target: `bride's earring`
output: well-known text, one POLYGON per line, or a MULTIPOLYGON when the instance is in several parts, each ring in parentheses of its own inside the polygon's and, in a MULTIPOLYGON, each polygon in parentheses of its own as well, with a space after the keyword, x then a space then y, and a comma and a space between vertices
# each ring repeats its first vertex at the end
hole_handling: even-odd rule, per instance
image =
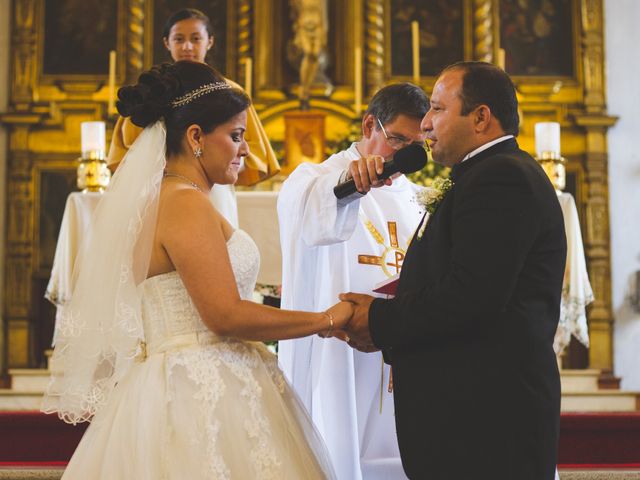
POLYGON ((193 152, 196 159, 199 160, 201 159, 203 153, 201 148, 200 147, 196 147, 193 152))

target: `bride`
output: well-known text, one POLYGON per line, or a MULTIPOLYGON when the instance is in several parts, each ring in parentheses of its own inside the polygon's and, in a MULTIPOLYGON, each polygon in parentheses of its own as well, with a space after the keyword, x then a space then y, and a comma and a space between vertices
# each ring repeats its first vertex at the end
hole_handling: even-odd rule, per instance
POLYGON ((52 377, 43 405, 44 412, 55 412, 68 423, 92 421, 65 472, 66 479, 310 479, 334 477, 325 450, 311 423, 277 367, 276 358, 263 346, 263 340, 286 339, 316 334, 330 336, 345 325, 352 311, 349 303, 339 303, 322 313, 285 311, 250 302, 259 266, 259 253, 248 234, 232 228, 206 197, 213 184, 230 184, 236 181, 241 158, 250 152, 244 138, 249 98, 226 83, 222 76, 206 65, 189 61, 155 67, 141 75, 137 84, 119 90, 118 111, 144 130, 127 154, 94 214, 93 222, 74 272, 75 289, 63 319, 59 322, 52 377))

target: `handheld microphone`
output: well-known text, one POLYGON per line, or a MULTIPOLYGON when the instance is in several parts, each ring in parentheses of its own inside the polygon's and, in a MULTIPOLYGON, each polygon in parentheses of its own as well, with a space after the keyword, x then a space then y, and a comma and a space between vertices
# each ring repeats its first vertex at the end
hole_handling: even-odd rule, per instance
MULTIPOLYGON (((381 180, 386 179, 399 172, 406 174, 415 172, 424 168, 427 162, 427 155, 425 150, 421 145, 415 144, 411 144, 395 152, 391 160, 383 164, 383 173, 377 176, 381 180)), ((353 179, 351 179, 335 186, 333 190, 335 196, 339 199, 345 198, 357 192, 357 188, 353 179)))

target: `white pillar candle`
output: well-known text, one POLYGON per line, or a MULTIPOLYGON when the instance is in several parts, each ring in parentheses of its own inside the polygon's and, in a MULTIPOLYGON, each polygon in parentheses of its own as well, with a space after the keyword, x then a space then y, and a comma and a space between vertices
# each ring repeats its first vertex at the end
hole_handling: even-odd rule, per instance
POLYGON ((82 159, 105 159, 105 147, 106 141, 105 122, 99 121, 81 122, 81 135, 82 159))
POLYGON ((411 21, 412 43, 412 54, 413 76, 413 81, 415 85, 419 84, 420 80, 420 44, 419 29, 419 25, 417 21, 411 21))
POLYGON ((506 70, 506 52, 504 48, 500 48, 499 47, 498 52, 497 66, 503 70, 506 70))
POLYGON ((539 159, 547 158, 548 159, 557 159, 561 157, 560 150, 560 124, 557 122, 539 122, 535 124, 535 136, 536 154, 539 159))
POLYGON ((109 56, 109 66, 108 89, 108 103, 107 114, 112 115, 116 114, 115 101, 115 86, 116 64, 116 51, 111 50, 109 56))
POLYGON ((354 50, 354 109, 357 117, 360 115, 362 107, 362 50, 360 46, 356 46, 354 50))

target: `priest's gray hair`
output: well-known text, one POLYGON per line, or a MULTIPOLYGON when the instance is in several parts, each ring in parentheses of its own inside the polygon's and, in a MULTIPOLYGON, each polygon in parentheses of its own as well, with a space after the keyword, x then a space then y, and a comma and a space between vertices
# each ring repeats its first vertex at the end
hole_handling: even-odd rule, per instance
POLYGON ((421 88, 411 83, 399 83, 384 87, 375 94, 369 103, 368 108, 365 114, 370 114, 376 117, 384 125, 394 121, 398 115, 402 114, 412 118, 423 119, 429 108, 429 100, 427 96, 421 88))

